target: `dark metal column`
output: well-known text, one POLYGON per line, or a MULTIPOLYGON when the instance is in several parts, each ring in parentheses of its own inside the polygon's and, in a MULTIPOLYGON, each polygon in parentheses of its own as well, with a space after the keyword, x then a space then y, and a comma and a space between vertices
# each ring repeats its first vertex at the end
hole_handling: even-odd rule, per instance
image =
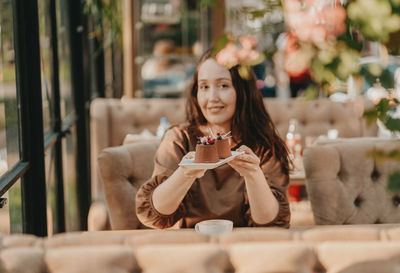
POLYGON ((56 143, 54 144, 55 154, 55 168, 56 200, 56 225, 54 228, 54 233, 60 233, 66 231, 65 215, 63 175, 62 152, 62 142, 61 121, 60 98, 59 73, 58 50, 56 6, 56 0, 49 0, 49 8, 51 27, 52 60, 52 72, 53 99, 54 113, 52 113, 54 120, 53 129, 58 135, 56 143))
POLYGON ((73 68, 71 72, 72 80, 72 84, 76 114, 78 118, 76 125, 77 139, 77 154, 76 158, 77 166, 77 192, 79 209, 80 227, 83 231, 87 229, 87 218, 91 201, 90 180, 90 152, 88 136, 89 120, 88 121, 89 109, 85 104, 88 100, 88 85, 84 82, 87 78, 88 66, 87 57, 84 50, 85 40, 83 35, 84 31, 84 19, 82 9, 82 5, 80 0, 68 0, 69 28, 71 47, 71 67, 73 68))
POLYGON ((22 162, 29 162, 29 168, 21 180, 23 219, 23 232, 43 236, 47 236, 46 205, 46 189, 44 155, 44 144, 43 129, 40 60, 39 27, 37 1, 14 0, 14 22, 17 89, 18 104, 20 111, 20 117, 21 123, 20 130, 21 156, 22 162))

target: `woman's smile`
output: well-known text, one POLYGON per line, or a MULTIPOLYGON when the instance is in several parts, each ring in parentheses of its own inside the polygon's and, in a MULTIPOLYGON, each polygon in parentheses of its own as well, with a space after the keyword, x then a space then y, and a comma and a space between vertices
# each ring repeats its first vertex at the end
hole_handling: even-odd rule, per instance
POLYGON ((217 114, 221 112, 224 108, 224 106, 212 106, 207 108, 209 112, 213 114, 217 114))

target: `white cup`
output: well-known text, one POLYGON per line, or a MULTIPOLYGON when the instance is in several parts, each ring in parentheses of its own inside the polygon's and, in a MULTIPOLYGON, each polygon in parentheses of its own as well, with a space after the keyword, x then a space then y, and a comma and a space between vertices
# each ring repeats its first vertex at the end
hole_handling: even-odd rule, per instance
POLYGON ((214 220, 208 220, 200 222, 195 225, 195 230, 200 233, 208 235, 218 236, 219 235, 227 232, 231 232, 233 228, 233 222, 229 220, 224 220, 216 219, 214 220))

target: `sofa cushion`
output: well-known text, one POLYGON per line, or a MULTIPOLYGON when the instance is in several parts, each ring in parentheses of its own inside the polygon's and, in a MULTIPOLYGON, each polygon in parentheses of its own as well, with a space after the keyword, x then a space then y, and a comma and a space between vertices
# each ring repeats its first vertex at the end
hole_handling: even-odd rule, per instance
POLYGON ((322 135, 326 135, 329 129, 337 129, 340 137, 358 137, 362 136, 362 126, 359 117, 355 111, 354 106, 352 102, 342 103, 334 102, 328 99, 321 99, 309 101, 298 99, 283 100, 281 99, 264 99, 264 103, 271 117, 281 136, 284 137, 287 132, 290 119, 295 118, 299 121, 299 131, 304 138, 307 136, 312 136, 316 137, 322 135))
POLYGON ((154 244, 160 245, 163 244, 187 244, 206 243, 210 241, 210 237, 209 236, 193 232, 193 230, 164 230, 155 233, 149 232, 151 233, 146 233, 134 235, 126 238, 125 242, 127 245, 135 247, 140 246, 154 244))
POLYGON ((328 242, 320 244, 317 248, 318 256, 320 261, 328 273, 388 273, 399 272, 400 268, 400 244, 392 242, 354 242, 348 243, 340 242, 328 242))
POLYGON ((43 257, 44 257, 44 253, 43 249, 36 247, 15 247, 11 248, 5 249, 0 250, 0 272, 5 273, 27 273, 25 272, 34 273, 41 273, 46 272, 46 269, 43 257))
POLYGON ((306 187, 311 204, 316 224, 358 224, 391 223, 400 222, 400 204, 398 196, 387 191, 388 176, 394 172, 400 170, 400 163, 389 161, 382 163, 378 162, 371 157, 367 157, 367 152, 377 149, 388 151, 400 148, 399 140, 381 139, 375 139, 361 140, 356 138, 346 141, 313 146, 305 150, 303 159, 306 173, 306 187))
POLYGON ((231 265, 226 251, 220 246, 212 244, 194 244, 190 245, 170 245, 166 246, 162 245, 143 246, 136 249, 136 255, 138 263, 143 273, 177 273, 175 272, 184 273, 188 272, 204 273, 211 272, 216 273, 229 272, 231 269, 231 265))
POLYGON ((380 240, 380 230, 372 227, 352 226, 337 226, 330 226, 314 228, 300 232, 299 236, 301 240, 309 242, 339 241, 376 241, 380 240))
POLYGON ((2 240, 2 244, 1 244, 3 248, 20 247, 36 246, 40 247, 42 244, 42 239, 33 235, 27 234, 13 234, 11 235, 5 236, 2 240))
POLYGON ((101 246, 89 247, 89 246, 61 248, 55 248, 47 250, 44 257, 49 273, 85 273, 89 272, 104 273, 114 272, 123 273, 127 273, 134 272, 138 269, 133 250, 131 248, 119 245, 111 245, 107 246, 101 246))
POLYGON ((278 272, 293 273, 312 273, 316 263, 316 257, 312 247, 304 243, 285 242, 275 243, 240 243, 231 245, 228 249, 232 263, 236 273, 274 273, 278 272))
POLYGON ((400 227, 396 227, 398 228, 393 228, 385 230, 384 231, 386 235, 386 239, 392 241, 400 241, 400 227))
POLYGON ((220 235, 219 240, 220 244, 227 244, 249 242, 263 242, 284 241, 288 241, 292 240, 292 232, 286 229, 274 228, 264 229, 244 228, 246 229, 234 230, 233 232, 220 235))
POLYGON ((89 233, 75 232, 67 233, 58 234, 54 236, 46 238, 43 244, 45 248, 71 247, 80 246, 93 246, 112 245, 123 244, 124 238, 124 234, 107 233, 107 234, 100 232, 89 233))

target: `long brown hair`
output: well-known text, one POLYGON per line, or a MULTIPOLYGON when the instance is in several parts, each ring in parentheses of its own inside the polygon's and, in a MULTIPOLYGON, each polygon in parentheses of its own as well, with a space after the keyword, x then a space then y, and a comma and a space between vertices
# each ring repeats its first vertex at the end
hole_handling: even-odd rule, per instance
MULTIPOLYGON (((261 159, 261 165, 274 155, 279 161, 285 174, 289 174, 289 164, 288 151, 284 142, 279 136, 273 123, 264 105, 262 96, 256 85, 256 79, 254 74, 251 70, 250 75, 248 79, 243 79, 240 75, 238 70, 239 66, 235 66, 229 69, 232 79, 232 83, 237 95, 236 106, 236 110, 233 117, 231 126, 233 139, 240 144, 243 144, 251 148, 261 159)), ((201 110, 197 99, 198 85, 198 71, 201 64, 206 60, 212 57, 212 49, 208 49, 203 55, 198 63, 187 99, 186 112, 187 119, 192 126, 198 126, 208 123, 201 110)))

